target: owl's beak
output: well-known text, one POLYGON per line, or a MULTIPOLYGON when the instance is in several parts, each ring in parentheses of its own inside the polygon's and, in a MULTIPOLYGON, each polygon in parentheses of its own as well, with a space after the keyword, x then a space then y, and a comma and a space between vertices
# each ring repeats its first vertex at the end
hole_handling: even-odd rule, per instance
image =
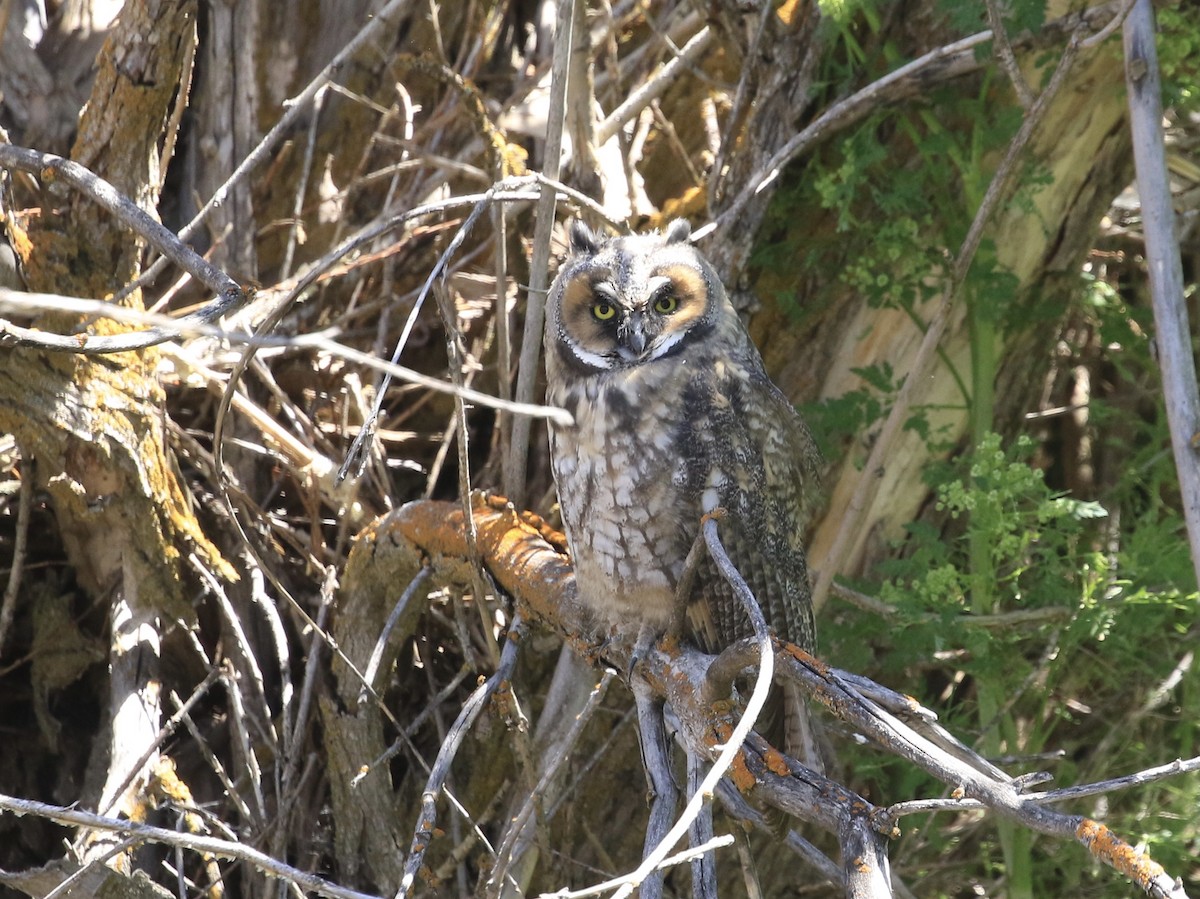
POLYGON ((650 341, 650 337, 646 334, 644 318, 641 313, 634 311, 623 321, 618 329, 618 341, 622 350, 622 355, 629 359, 637 359, 643 356, 650 341))

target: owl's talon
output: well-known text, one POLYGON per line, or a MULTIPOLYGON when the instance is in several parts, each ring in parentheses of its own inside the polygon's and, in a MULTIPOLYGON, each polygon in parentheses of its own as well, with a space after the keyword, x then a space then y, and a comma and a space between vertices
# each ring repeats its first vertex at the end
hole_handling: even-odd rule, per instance
POLYGON ((660 635, 659 630, 644 622, 639 629, 638 636, 631 653, 628 674, 631 679, 636 668, 650 653, 660 635))

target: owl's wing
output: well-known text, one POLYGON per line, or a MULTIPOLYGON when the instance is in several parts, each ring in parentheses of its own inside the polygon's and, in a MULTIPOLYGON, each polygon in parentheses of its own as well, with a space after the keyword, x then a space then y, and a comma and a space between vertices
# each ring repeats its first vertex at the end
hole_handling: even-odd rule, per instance
MULTIPOLYGON (((715 378, 707 423, 720 435, 718 441, 699 444, 717 447, 701 470, 719 469, 726 477, 720 500, 728 513, 719 525, 724 548, 756 598, 768 623, 781 638, 810 650, 815 649, 815 633, 804 543, 805 529, 819 497, 819 455, 809 431, 789 401, 768 378, 755 354, 743 368, 729 367, 730 378, 715 378)), ((687 608, 692 637, 705 651, 716 652, 752 631, 748 617, 711 559, 706 558, 697 576, 698 586, 687 608)), ((810 724, 802 698, 793 684, 774 688, 756 726, 766 739, 795 758, 814 764, 810 724)))
MULTIPOLYGON (((711 490, 718 490, 719 503, 727 512, 718 529, 726 551, 753 592, 767 620, 781 637, 810 649, 815 643, 803 533, 818 496, 819 457, 809 432, 787 398, 770 382, 751 346, 749 355, 730 364, 717 364, 695 379, 686 395, 692 401, 691 431, 684 443, 690 492, 699 499, 701 512, 711 508, 711 490)), ((734 593, 709 558, 701 566, 688 611, 693 638, 705 651, 714 652, 751 633, 749 622, 734 593)), ((688 529, 693 536, 699 520, 688 529)))
POLYGON ((821 456, 808 428, 792 404, 777 386, 762 373, 762 382, 755 385, 761 396, 761 402, 753 405, 751 428, 762 434, 764 475, 768 492, 787 497, 785 502, 798 542, 803 536, 802 531, 806 528, 820 500, 821 482, 821 456))

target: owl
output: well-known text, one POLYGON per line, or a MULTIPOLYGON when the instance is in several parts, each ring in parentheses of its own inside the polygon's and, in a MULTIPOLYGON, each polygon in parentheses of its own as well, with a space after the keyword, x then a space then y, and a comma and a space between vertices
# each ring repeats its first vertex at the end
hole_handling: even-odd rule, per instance
MULTIPOLYGON (((677 219, 662 233, 603 239, 577 220, 570 229, 570 250, 548 294, 545 337, 548 401, 571 412, 573 425, 553 425, 549 436, 552 467, 581 602, 616 633, 629 637, 665 629, 674 609, 676 588, 705 513, 724 508, 719 530, 723 545, 758 600, 767 621, 780 637, 811 650, 816 640, 802 536, 817 479, 818 455, 807 429, 790 402, 772 382, 711 265, 689 242, 690 224, 677 219)), ((687 599, 687 637, 701 650, 712 654, 754 631, 732 590, 705 552, 687 599)))

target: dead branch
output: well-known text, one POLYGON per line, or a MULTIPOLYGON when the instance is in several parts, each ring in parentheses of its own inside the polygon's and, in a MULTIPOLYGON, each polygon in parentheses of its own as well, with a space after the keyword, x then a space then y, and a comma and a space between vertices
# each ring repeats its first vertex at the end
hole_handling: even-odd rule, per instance
MULTIPOLYGON (((922 734, 851 684, 853 680, 794 646, 776 643, 778 675, 802 685, 817 702, 879 746, 910 761, 951 787, 957 796, 975 800, 988 809, 1040 833, 1080 842, 1099 860, 1124 874, 1150 896, 1183 899, 1184 889, 1149 858, 1135 851, 1099 823, 1085 817, 1055 812, 1021 792, 1023 785, 951 739, 953 752, 939 739, 922 734)), ((730 777, 741 792, 840 835, 844 846, 873 846, 869 832, 886 836, 894 833, 895 817, 778 752, 755 735, 733 741, 734 728, 705 702, 711 658, 684 645, 652 646, 638 662, 638 672, 657 695, 663 697, 679 721, 678 737, 689 752, 714 760, 727 742, 738 747, 730 777)), ((594 645, 593 627, 576 599, 571 569, 565 556, 548 543, 540 519, 520 514, 501 498, 478 498, 474 510, 479 550, 492 576, 511 593, 530 619, 551 627, 584 652, 594 645)), ((461 508, 442 502, 409 503, 381 523, 376 539, 385 534, 412 542, 442 576, 454 577, 467 555, 461 508)), ((604 645, 602 655, 619 670, 627 670, 632 647, 615 642, 604 645)), ((874 871, 866 890, 882 890, 886 881, 886 855, 874 854, 874 871)), ((909 714, 925 721, 937 717, 911 700, 903 699, 909 714)), ((896 696, 876 684, 878 697, 896 696)))
MULTIPOLYGON (((28 172, 39 176, 45 185, 59 180, 71 186, 93 201, 169 259, 217 294, 217 298, 197 311, 178 320, 178 327, 210 324, 244 305, 253 296, 217 267, 209 263, 184 244, 168 229, 126 197, 114 186, 79 163, 47 153, 0 143, 0 167, 28 172)), ((98 336, 86 334, 59 336, 17 327, 0 321, 0 343, 41 346, 50 349, 90 355, 106 354, 146 348, 163 342, 175 335, 173 331, 154 328, 133 334, 98 336)))
POLYGON ((122 834, 133 844, 149 842, 185 849, 218 857, 242 861, 272 876, 318 894, 336 899, 378 899, 378 897, 341 887, 310 873, 288 865, 238 842, 172 830, 99 815, 85 811, 0 795, 0 810, 20 815, 38 816, 71 827, 122 834))
MULTIPOLYGON (((514 396, 518 402, 532 402, 539 367, 539 359, 543 336, 545 292, 549 282, 550 241, 555 217, 556 194, 544 185, 538 202, 530 272, 527 309, 514 396)), ((575 0, 559 0, 557 7, 556 30, 550 88, 550 116, 545 135, 543 170, 549 179, 558 179, 561 171, 565 107, 574 17, 583 14, 583 5, 575 0)), ((524 497, 530 429, 529 419, 513 418, 509 438, 510 451, 504 460, 503 483, 505 491, 518 499, 524 497)))
POLYGON ((1197 436, 1200 432, 1200 402, 1183 283, 1179 246, 1175 231, 1175 216, 1163 145, 1161 85, 1155 42, 1154 11, 1148 0, 1136 0, 1124 24, 1125 67, 1138 191, 1144 220, 1147 263, 1154 313, 1157 356, 1162 372, 1164 398, 1194 570, 1200 580, 1200 456, 1197 452, 1197 436))

